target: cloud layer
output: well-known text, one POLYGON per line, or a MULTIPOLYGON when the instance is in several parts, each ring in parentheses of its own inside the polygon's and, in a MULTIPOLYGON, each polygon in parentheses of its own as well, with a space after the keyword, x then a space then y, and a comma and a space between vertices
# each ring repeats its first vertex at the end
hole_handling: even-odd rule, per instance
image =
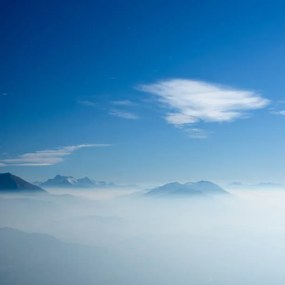
POLYGON ((80 144, 82 145, 69 146, 54 148, 56 149, 43 150, 30 153, 26 153, 18 156, 14 158, 4 159, 0 160, 0 167, 9 166, 45 166, 57 164, 63 161, 65 157, 72 154, 73 152, 82 148, 99 147, 106 147, 111 145, 105 144, 80 144))
POLYGON ((170 110, 165 116, 166 121, 171 124, 180 127, 184 125, 197 123, 201 121, 208 122, 229 122, 240 118, 246 116, 248 111, 263 108, 269 104, 269 100, 252 91, 241 90, 208 83, 207 82, 181 79, 170 79, 152 84, 142 85, 138 86, 138 90, 156 95, 161 103, 170 110))

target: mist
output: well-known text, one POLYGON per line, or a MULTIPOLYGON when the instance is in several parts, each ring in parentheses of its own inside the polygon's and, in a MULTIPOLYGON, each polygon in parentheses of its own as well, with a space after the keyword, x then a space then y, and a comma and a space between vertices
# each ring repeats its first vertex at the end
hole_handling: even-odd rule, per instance
POLYGON ((283 226, 285 217, 285 191, 280 190, 252 191, 247 190, 231 191, 230 195, 205 198, 155 198, 143 196, 144 191, 136 189, 85 190, 81 189, 52 189, 48 194, 0 195, 0 284, 7 284, 162 284, 282 284, 285 277, 283 262, 285 255, 285 231, 283 226))

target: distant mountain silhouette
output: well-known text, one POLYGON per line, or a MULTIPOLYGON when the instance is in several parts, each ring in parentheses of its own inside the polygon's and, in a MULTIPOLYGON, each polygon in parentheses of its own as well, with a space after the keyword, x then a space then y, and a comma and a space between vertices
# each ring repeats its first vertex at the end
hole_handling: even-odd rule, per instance
POLYGON ((94 180, 93 182, 90 178, 86 177, 83 177, 85 178, 81 178, 77 180, 77 184, 85 187, 90 187, 94 186, 94 180))
POLYGON ((76 184, 77 182, 77 180, 71 176, 67 176, 57 175, 55 177, 44 182, 40 184, 41 186, 46 187, 70 187, 76 184))
POLYGON ((0 277, 0 284, 11 285, 19 285, 24 284, 35 285, 39 284, 44 285, 48 285, 52 284, 56 285, 67 284, 71 285, 88 284, 105 284, 104 277, 109 273, 105 265, 108 257, 112 260, 112 256, 106 254, 106 259, 99 249, 91 247, 87 247, 63 242, 49 235, 37 233, 27 233, 11 228, 0 228, 0 250, 1 254, 0 263, 1 272, 0 277))
POLYGON ((87 177, 77 179, 71 176, 56 175, 55 177, 44 182, 39 185, 43 187, 58 188, 82 188, 103 187, 109 187, 116 186, 112 183, 103 181, 96 181, 91 179, 87 177))
POLYGON ((163 197, 166 196, 203 196, 219 194, 228 194, 228 192, 227 192, 218 185, 214 183, 207 181, 200 181, 195 183, 191 182, 190 182, 183 184, 177 182, 169 183, 153 189, 146 193, 147 196, 163 197))
POLYGON ((240 182, 234 182, 228 185, 228 186, 234 190, 283 190, 285 189, 285 185, 280 183, 268 182, 262 182, 254 184, 248 184, 240 182))
POLYGON ((0 192, 27 192, 44 193, 45 191, 41 188, 26 181, 17 176, 14 175, 10 173, 0 173, 0 192))
POLYGON ((270 182, 260 182, 262 183, 255 184, 254 187, 268 189, 284 189, 285 187, 283 184, 270 182))

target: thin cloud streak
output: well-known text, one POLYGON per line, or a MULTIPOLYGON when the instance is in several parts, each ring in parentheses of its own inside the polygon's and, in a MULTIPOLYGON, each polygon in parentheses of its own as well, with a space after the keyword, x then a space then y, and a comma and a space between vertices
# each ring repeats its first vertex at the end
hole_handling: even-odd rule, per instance
POLYGON ((168 123, 178 127, 179 127, 189 124, 194 124, 202 121, 205 122, 230 122, 246 116, 248 115, 248 111, 263 108, 271 102, 267 99, 262 97, 254 91, 240 90, 201 81, 181 79, 172 79, 170 80, 160 81, 153 84, 147 84, 138 86, 137 89, 141 91, 156 95, 163 106, 170 110, 165 114, 165 119, 168 123))
POLYGON ((112 110, 108 113, 112 116, 113 116, 125 119, 132 120, 138 120, 139 118, 139 116, 134 113, 126 111, 118 110, 112 110))
POLYGON ((285 110, 281 110, 277 111, 272 111, 271 114, 283 116, 285 116, 285 110))
POLYGON ((114 101, 110 102, 114 105, 121 106, 134 106, 137 104, 129 100, 120 100, 118 101, 114 101))
POLYGON ((89 100, 79 100, 78 103, 83 106, 91 107, 95 107, 96 105, 97 104, 93 101, 89 100))
POLYGON ((14 158, 4 159, 0 160, 0 167, 11 166, 45 166, 54 165, 59 163, 63 161, 65 157, 70 155, 74 152, 80 149, 84 148, 103 147, 107 147, 112 146, 109 144, 81 144, 79 145, 60 147, 54 149, 42 150, 23 154, 18 156, 14 158))
POLYGON ((184 130, 189 138, 196 139, 207 139, 209 135, 209 133, 205 130, 198 128, 185 128, 184 130))

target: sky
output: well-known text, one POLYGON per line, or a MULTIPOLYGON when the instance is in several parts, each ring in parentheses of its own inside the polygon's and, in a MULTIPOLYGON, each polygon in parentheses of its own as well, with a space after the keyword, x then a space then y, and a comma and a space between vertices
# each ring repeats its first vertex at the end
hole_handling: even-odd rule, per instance
POLYGON ((198 1, 138 0, 54 1, 24 1, 2 0, 0 6, 0 172, 11 172, 32 181, 46 179, 58 174, 89 177, 121 183, 158 183, 174 181, 194 181, 203 179, 218 182, 285 182, 285 94, 285 21, 284 14, 285 4, 280 1, 198 1))

